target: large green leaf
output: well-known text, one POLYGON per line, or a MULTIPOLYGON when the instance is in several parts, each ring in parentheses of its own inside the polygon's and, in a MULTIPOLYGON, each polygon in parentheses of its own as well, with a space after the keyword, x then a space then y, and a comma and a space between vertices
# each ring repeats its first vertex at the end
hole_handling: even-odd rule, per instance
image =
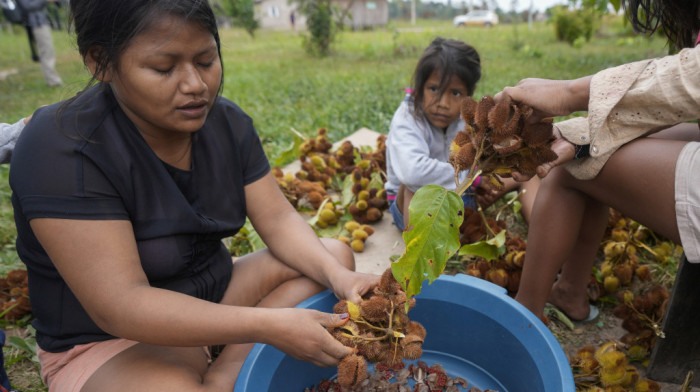
POLYGON ((443 271, 447 261, 459 248, 459 228, 463 219, 463 200, 455 193, 437 185, 428 185, 419 189, 414 196, 409 207, 409 221, 403 234, 403 238, 406 244, 406 249, 400 258, 391 265, 393 275, 402 286, 408 297, 414 296, 420 292, 423 281, 428 279, 431 284, 443 271))

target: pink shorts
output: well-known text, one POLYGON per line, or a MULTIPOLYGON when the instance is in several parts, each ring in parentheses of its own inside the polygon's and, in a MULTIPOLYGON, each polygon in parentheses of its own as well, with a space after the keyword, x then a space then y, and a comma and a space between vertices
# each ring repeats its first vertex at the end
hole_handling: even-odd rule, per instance
POLYGON ((67 351, 56 353, 47 352, 37 347, 37 352, 41 368, 41 375, 42 379, 51 392, 79 392, 90 377, 104 364, 113 357, 139 342, 123 339, 111 339, 106 341, 78 345, 67 351))
POLYGON ((689 142, 682 150, 677 161, 675 175, 675 189, 676 215, 681 241, 685 255, 688 261, 692 263, 700 263, 700 142, 689 142))
MULTIPOLYGON (((42 380, 51 392, 79 392, 87 381, 99 368, 116 355, 139 343, 136 341, 118 338, 105 341, 89 343, 75 346, 71 349, 64 352, 54 353, 45 351, 37 346, 37 352, 40 364, 42 380)), ((211 358, 209 346, 202 348, 210 362, 211 358)))

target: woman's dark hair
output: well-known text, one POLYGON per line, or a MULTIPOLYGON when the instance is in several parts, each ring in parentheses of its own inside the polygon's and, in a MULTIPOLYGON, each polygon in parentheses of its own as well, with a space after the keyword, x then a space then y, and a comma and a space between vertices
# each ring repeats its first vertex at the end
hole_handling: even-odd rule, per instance
POLYGON ((414 111, 417 115, 422 112, 422 102, 424 98, 424 87, 426 82, 435 71, 439 71, 441 76, 438 97, 445 92, 452 77, 456 76, 466 85, 469 96, 473 95, 477 83, 481 76, 480 56, 472 46, 460 41, 438 37, 426 48, 418 62, 413 77, 413 90, 412 95, 414 102, 414 111))
MULTIPOLYGON (((103 73, 111 66, 117 66, 122 55, 135 37, 150 27, 157 20, 166 15, 173 15, 181 17, 185 21, 195 21, 208 31, 214 36, 221 60, 221 48, 216 19, 208 0, 121 0, 117 1, 93 0, 70 0, 70 17, 77 40, 78 50, 85 62, 90 50, 97 48, 92 54, 96 56, 96 65, 95 76, 103 73)), ((97 81, 94 75, 88 85, 88 87, 97 81)), ((218 89, 220 94, 223 82, 218 89)))
POLYGON ((694 46, 700 25, 698 17, 698 7, 700 3, 696 0, 625 0, 623 4, 633 27, 636 31, 648 34, 654 33, 660 27, 670 43, 678 49, 694 46))

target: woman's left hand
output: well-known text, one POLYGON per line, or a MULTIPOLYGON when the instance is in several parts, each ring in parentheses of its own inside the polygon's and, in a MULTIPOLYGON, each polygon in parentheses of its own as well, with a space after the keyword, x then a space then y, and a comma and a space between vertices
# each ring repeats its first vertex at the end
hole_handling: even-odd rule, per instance
POLYGON ((380 279, 380 275, 362 273, 346 270, 333 277, 331 281, 332 289, 338 299, 344 299, 358 304, 362 299, 362 296, 378 285, 380 279))
MULTIPOLYGON (((556 160, 542 164, 535 169, 538 177, 543 178, 555 167, 574 159, 575 151, 575 145, 563 138, 558 128, 554 125, 553 130, 554 141, 552 143, 551 148, 558 156, 556 160)), ((532 175, 524 175, 515 171, 512 175, 515 180, 521 182, 527 181, 534 176, 532 175)))

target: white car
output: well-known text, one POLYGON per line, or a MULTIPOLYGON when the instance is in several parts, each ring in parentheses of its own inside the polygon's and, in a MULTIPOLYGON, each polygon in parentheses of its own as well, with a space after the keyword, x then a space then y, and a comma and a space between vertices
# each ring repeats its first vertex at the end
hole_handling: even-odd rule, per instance
POLYGON ((456 26, 464 26, 475 25, 479 26, 490 27, 499 23, 499 18, 497 14, 493 11, 487 10, 475 10, 471 11, 464 15, 459 15, 454 18, 453 23, 456 26))

